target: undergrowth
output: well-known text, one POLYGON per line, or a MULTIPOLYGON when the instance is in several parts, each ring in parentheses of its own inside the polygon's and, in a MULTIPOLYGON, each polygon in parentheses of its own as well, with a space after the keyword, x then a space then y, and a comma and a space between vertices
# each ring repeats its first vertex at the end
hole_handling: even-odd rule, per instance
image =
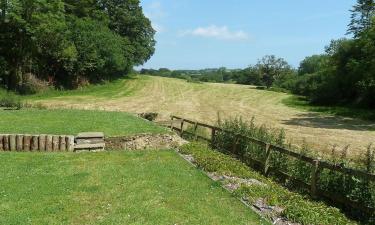
POLYGON ((233 158, 230 156, 212 149, 204 144, 195 142, 182 146, 180 149, 180 153, 192 155, 197 166, 208 172, 214 172, 220 175, 234 176, 236 177, 256 179, 266 185, 260 185, 242 186, 233 193, 240 198, 244 198, 252 204, 261 199, 271 206, 277 206, 283 208, 281 215, 293 222, 304 224, 355 224, 336 208, 327 206, 327 205, 321 202, 312 201, 307 197, 290 191, 270 179, 265 177, 251 169, 243 163, 238 160, 233 158))
MULTIPOLYGON (((218 133, 214 140, 214 148, 227 154, 233 155, 241 161, 254 168, 262 171, 263 167, 253 162, 253 159, 264 162, 265 156, 265 151, 264 147, 254 144, 243 138, 238 139, 235 134, 241 134, 268 143, 294 150, 302 155, 309 156, 314 158, 318 158, 310 149, 306 143, 299 149, 292 149, 292 145, 286 142, 284 131, 271 128, 264 126, 256 126, 253 118, 250 122, 246 122, 239 118, 236 118, 218 122, 220 126, 224 131, 218 133)), ((325 169, 320 172, 317 186, 319 189, 327 192, 336 193, 369 208, 375 208, 375 184, 363 178, 350 175, 345 175, 341 173, 325 169)), ((278 152, 272 151, 270 159, 271 173, 272 177, 277 181, 294 190, 303 193, 308 193, 309 190, 298 184, 302 181, 308 185, 310 182, 310 176, 312 168, 311 164, 305 162, 278 152), (277 170, 292 176, 297 179, 286 179, 279 176, 277 170)), ((354 165, 354 168, 369 173, 375 173, 375 150, 370 144, 367 150, 367 154, 354 165)), ((375 215, 362 212, 348 206, 335 203, 333 204, 344 210, 349 216, 366 223, 375 223, 375 215)), ((346 157, 348 146, 339 152, 335 149, 332 150, 332 155, 329 160, 344 167, 353 167, 352 162, 346 157)))

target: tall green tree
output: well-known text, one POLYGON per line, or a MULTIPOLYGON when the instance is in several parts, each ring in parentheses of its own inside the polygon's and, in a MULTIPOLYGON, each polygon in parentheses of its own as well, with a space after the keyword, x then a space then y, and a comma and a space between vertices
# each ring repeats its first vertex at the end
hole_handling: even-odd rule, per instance
POLYGON ((135 65, 143 64, 151 57, 155 49, 154 31, 148 18, 144 16, 139 0, 83 0, 79 1, 73 0, 2 0, 0 6, 0 64, 2 69, 0 82, 4 84, 10 89, 19 89, 26 82, 25 78, 31 74, 38 79, 47 80, 54 84, 72 87, 77 86, 77 77, 92 81, 100 81, 104 79, 112 79, 125 74, 135 65))
POLYGON ((372 19, 375 15, 375 4, 374 0, 357 0, 357 4, 353 6, 353 9, 349 11, 351 11, 351 21, 348 27, 348 33, 353 34, 355 38, 356 37, 360 36, 362 32, 370 27, 372 23, 372 19))
POLYGON ((282 58, 278 58, 274 55, 267 55, 257 61, 259 62, 255 65, 255 66, 260 74, 263 82, 266 87, 269 88, 272 86, 273 82, 279 79, 282 79, 282 77, 288 74, 292 70, 290 65, 282 58))

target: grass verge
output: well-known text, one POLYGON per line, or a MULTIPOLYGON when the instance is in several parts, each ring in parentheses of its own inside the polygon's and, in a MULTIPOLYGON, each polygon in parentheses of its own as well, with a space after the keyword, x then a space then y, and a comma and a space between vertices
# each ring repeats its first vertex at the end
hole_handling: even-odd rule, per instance
POLYGON ((220 175, 235 176, 235 177, 256 179, 267 186, 259 186, 255 185, 247 186, 242 185, 242 186, 234 192, 239 197, 244 198, 252 204, 261 199, 271 206, 277 206, 283 209, 280 214, 291 221, 303 224, 355 224, 341 213, 339 209, 325 205, 324 203, 312 201, 306 196, 294 193, 281 186, 252 170, 244 164, 237 160, 229 156, 211 149, 205 145, 200 143, 192 143, 183 146, 180 150, 181 153, 188 154, 193 156, 197 165, 204 170, 208 172, 214 172, 220 175))
POLYGON ((43 153, 39 154, 31 153, 0 153, 0 161, 2 165, 0 169, 0 224, 132 224, 254 224, 268 224, 225 190, 217 183, 212 181, 205 175, 182 159, 173 151, 144 151, 140 152, 114 152, 69 154, 43 153))
POLYGON ((0 110, 0 133, 19 133, 40 134, 44 133, 49 134, 69 134, 74 135, 80 132, 99 131, 103 132, 107 136, 125 136, 142 133, 152 133, 150 134, 165 133, 169 132, 164 128, 160 127, 151 122, 146 121, 128 113, 120 112, 95 111, 83 110, 43 110, 33 109, 11 110, 0 110))

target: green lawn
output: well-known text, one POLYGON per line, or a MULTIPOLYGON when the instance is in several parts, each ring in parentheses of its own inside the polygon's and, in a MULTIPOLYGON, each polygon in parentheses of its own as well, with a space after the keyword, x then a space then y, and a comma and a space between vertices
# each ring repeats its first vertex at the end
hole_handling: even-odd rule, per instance
POLYGON ((136 152, 75 153, 0 153, 0 224, 138 224, 268 224, 218 184, 212 181, 202 173, 181 158, 173 151, 144 151, 136 152))
POLYGON ((167 130, 152 123, 136 117, 128 113, 120 112, 93 111, 83 110, 39 110, 35 109, 13 110, 0 110, 0 133, 20 133, 39 134, 43 133, 50 134, 70 134, 74 135, 80 132, 97 131, 104 132, 106 136, 123 136, 141 133, 167 133, 167 130))

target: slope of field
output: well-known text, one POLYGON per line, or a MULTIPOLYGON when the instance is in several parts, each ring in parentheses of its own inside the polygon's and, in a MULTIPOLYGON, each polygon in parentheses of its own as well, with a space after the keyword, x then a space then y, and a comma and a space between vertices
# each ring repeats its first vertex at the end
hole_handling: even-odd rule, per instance
POLYGON ((301 144, 305 138, 307 142, 313 148, 327 153, 331 151, 333 145, 337 145, 341 148, 350 144, 349 155, 353 156, 363 154, 370 143, 375 141, 375 124, 360 120, 304 111, 284 105, 282 101, 290 96, 288 94, 259 90, 251 86, 231 84, 190 83, 183 80, 157 77, 142 76, 123 80, 111 84, 107 84, 71 92, 59 92, 31 97, 31 101, 38 102, 53 107, 59 107, 134 112, 158 112, 162 116, 158 119, 168 119, 169 115, 173 114, 209 123, 216 123, 218 116, 225 118, 239 116, 249 120, 254 116, 257 123, 285 129, 288 137, 293 143, 301 144))

